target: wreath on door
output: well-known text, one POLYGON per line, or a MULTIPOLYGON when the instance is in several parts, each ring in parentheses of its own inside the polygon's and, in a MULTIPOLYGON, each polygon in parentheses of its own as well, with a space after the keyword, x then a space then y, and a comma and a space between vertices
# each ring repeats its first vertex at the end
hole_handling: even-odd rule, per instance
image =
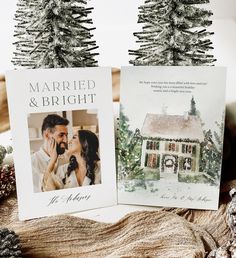
POLYGON ((164 172, 164 168, 166 167, 167 168, 174 168, 174 173, 177 173, 178 163, 178 157, 179 156, 175 155, 164 154, 162 157, 161 171, 164 172))
POLYGON ((175 162, 174 163, 173 159, 169 158, 167 158, 164 163, 165 167, 170 168, 174 166, 175 162))

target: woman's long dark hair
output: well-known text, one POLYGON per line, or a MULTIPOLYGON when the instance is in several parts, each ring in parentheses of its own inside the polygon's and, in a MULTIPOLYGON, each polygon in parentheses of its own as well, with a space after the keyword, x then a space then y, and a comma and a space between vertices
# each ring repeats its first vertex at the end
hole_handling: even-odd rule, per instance
MULTIPOLYGON (((100 159, 98 155, 99 141, 97 135, 92 132, 88 130, 79 130, 78 133, 79 140, 81 145, 81 155, 84 159, 86 163, 86 170, 87 168, 86 176, 91 179, 90 185, 93 185, 95 181, 95 171, 97 167, 97 163, 100 159)), ((72 171, 73 171, 79 167, 79 165, 74 155, 73 157, 73 154, 70 158, 70 162, 68 166, 67 172, 67 176, 69 177, 72 171)), ((63 179, 64 185, 65 183, 65 179, 63 179)))

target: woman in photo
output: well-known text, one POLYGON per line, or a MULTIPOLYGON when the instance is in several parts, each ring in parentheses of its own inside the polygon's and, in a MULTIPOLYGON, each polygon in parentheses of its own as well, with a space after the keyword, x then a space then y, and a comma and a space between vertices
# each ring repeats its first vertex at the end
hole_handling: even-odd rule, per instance
POLYGON ((42 191, 49 191, 59 189, 64 189, 77 187, 89 185, 100 184, 101 182, 100 163, 100 159, 98 155, 99 144, 98 137, 92 132, 88 130, 79 130, 73 137, 69 143, 69 150, 70 160, 69 164, 67 164, 60 166, 56 169, 57 158, 55 142, 52 141, 50 147, 53 154, 48 166, 44 174, 42 191))

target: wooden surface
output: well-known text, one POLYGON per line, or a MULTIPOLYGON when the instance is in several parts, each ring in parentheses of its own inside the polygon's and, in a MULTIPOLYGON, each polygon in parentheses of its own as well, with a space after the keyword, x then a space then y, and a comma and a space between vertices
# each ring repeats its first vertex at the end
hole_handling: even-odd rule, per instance
POLYGON ((5 131, 9 129, 10 128, 9 123, 8 107, 7 102, 7 96, 6 92, 5 77, 2 75, 0 75, 0 133, 5 131))

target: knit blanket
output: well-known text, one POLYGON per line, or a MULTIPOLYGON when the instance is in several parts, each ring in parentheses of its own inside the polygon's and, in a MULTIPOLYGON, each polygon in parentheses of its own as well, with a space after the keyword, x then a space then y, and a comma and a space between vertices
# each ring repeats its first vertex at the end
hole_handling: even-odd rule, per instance
POLYGON ((16 196, 12 196, 6 200, 0 203, 0 212, 1 216, 0 227, 7 227, 13 230, 19 235, 22 246, 23 257, 37 258, 80 257, 148 257, 171 258, 201 258, 206 257, 209 251, 224 243, 230 236, 230 231, 225 221, 227 205, 230 199, 227 192, 236 185, 236 181, 232 181, 223 186, 220 198, 220 205, 218 211, 207 211, 184 209, 165 208, 158 211, 143 211, 131 213, 126 216, 116 223, 112 224, 102 223, 71 216, 58 216, 31 220, 22 222, 18 220, 16 196))

